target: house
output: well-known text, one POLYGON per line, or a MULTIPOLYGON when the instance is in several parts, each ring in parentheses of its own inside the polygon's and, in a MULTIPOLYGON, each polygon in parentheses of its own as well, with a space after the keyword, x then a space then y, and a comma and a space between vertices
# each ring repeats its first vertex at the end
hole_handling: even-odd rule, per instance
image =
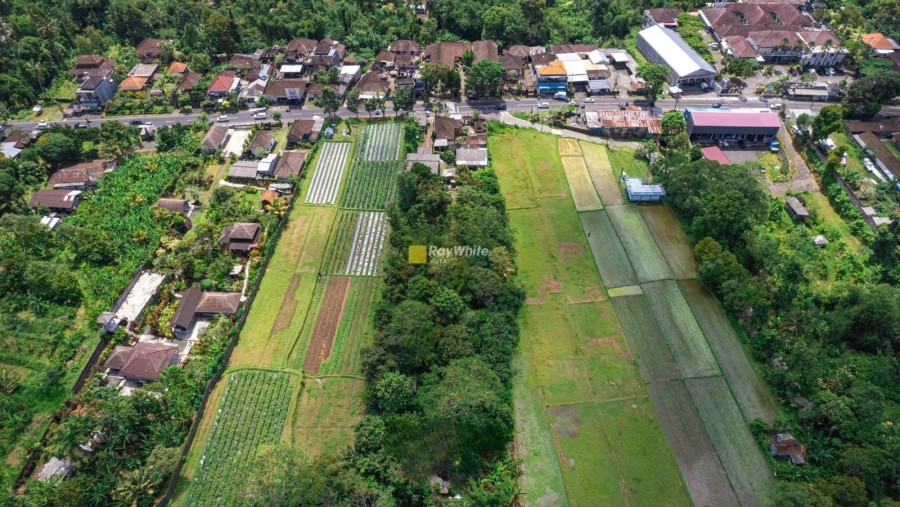
POLYGON ((525 61, 524 57, 508 54, 504 54, 499 59, 499 60, 504 72, 503 76, 503 80, 508 83, 517 83, 522 78, 525 61))
POLYGON ((204 155, 209 155, 214 153, 223 148, 231 134, 229 127, 222 125, 214 125, 209 130, 201 142, 199 146, 200 153, 204 155))
POLYGON ((75 62, 72 69, 70 69, 68 73, 71 77, 75 78, 76 82, 81 83, 90 77, 101 76, 106 76, 110 73, 106 71, 113 71, 116 63, 115 60, 105 58, 98 55, 81 55, 75 62))
POLYGON ((224 227, 218 241, 223 244, 227 244, 230 250, 240 252, 248 251, 258 246, 258 241, 261 229, 258 223, 237 223, 224 227))
POLYGON ((486 148, 460 148, 456 150, 456 163, 458 166, 479 167, 487 167, 488 163, 488 152, 486 148))
POLYGON ((454 68, 465 52, 471 49, 471 45, 466 43, 456 42, 441 42, 427 45, 423 54, 423 60, 427 62, 439 62, 444 64, 451 68, 454 68))
POLYGON ((241 301, 241 293, 235 292, 202 292, 197 286, 192 286, 184 292, 172 319, 172 329, 176 334, 186 332, 191 329, 195 320, 199 316, 226 315, 235 315, 241 301))
POLYGON ((305 66, 304 64, 294 63, 285 63, 279 68, 279 72, 282 78, 299 78, 303 77, 305 66))
POLYGON ((807 47, 801 59, 801 65, 805 67, 827 68, 828 67, 839 67, 847 57, 850 51, 842 46, 840 40, 834 33, 828 30, 805 30, 798 32, 799 37, 806 43, 807 47))
POLYGON ((872 56, 883 56, 888 55, 900 49, 900 45, 891 38, 877 32, 860 35, 860 40, 872 49, 872 56))
POLYGON ((900 180, 900 159, 892 152, 888 148, 873 132, 865 132, 853 137, 874 156, 874 162, 885 175, 895 180, 900 180))
POLYGON ((275 168, 273 176, 280 180, 287 180, 293 177, 299 177, 303 169, 306 160, 309 154, 309 150, 298 150, 296 151, 284 151, 281 155, 275 168))
POLYGON ((262 191, 259 198, 259 203, 263 206, 271 204, 279 199, 279 195, 276 191, 269 189, 262 191))
POLYGON ((300 103, 303 99, 307 84, 307 80, 292 78, 291 79, 273 80, 269 80, 265 88, 265 95, 268 100, 273 103, 300 103))
POLYGON ((342 44, 326 37, 317 44, 310 55, 310 63, 318 70, 326 70, 332 67, 339 66, 344 57, 346 47, 342 44))
POLYGON ((233 92, 235 93, 239 91, 240 85, 240 78, 237 76, 235 71, 220 71, 208 87, 208 94, 211 100, 224 97, 229 93, 233 92))
POLYGON ((228 179, 233 180, 242 180, 255 179, 259 176, 258 171, 259 162, 252 160, 240 160, 231 164, 228 169, 228 179))
POLYGON ((67 166, 59 169, 53 173, 49 180, 49 184, 58 189, 82 189, 96 186, 99 181, 105 173, 114 170, 116 166, 115 161, 108 161, 99 160, 95 161, 79 163, 67 166))
POLYGON ((644 10, 643 15, 643 22, 642 27, 647 28, 652 26, 659 25, 669 29, 674 30, 678 27, 678 23, 677 16, 682 12, 678 9, 670 8, 657 8, 653 9, 644 10))
POLYGON ((119 84, 118 91, 125 92, 139 92, 144 90, 149 82, 149 78, 143 77, 128 76, 119 84))
POLYGON ((158 69, 158 65, 154 64, 148 64, 138 63, 129 71, 128 76, 132 77, 143 78, 147 78, 148 82, 152 79, 158 69))
POLYGON ((101 107, 113 97, 117 89, 116 83, 113 79, 113 69, 97 70, 93 75, 84 79, 76 90, 76 95, 81 106, 88 109, 97 109, 101 107))
POLYGON ((190 211, 190 205, 188 201, 183 199, 165 198, 160 198, 154 206, 156 209, 164 209, 173 213, 177 213, 187 216, 190 211))
POLYGON ((797 221, 803 221, 809 217, 809 213, 800 201, 800 200, 792 196, 787 196, 785 204, 785 208, 792 220, 797 221))
POLYGON ((750 143, 768 143, 776 138, 781 123, 777 114, 770 112, 742 111, 697 111, 686 109, 685 114, 687 126, 687 132, 691 139, 702 143, 707 142, 730 141, 744 141, 750 143))
POLYGON ((756 59, 758 55, 755 49, 750 44, 746 37, 740 36, 724 36, 720 42, 720 47, 723 53, 734 58, 741 59, 756 59))
POLYGON ((257 164, 257 178, 269 178, 273 177, 280 156, 276 153, 271 153, 264 156, 257 164))
POLYGON ((744 44, 737 42, 738 39, 749 39, 751 32, 757 45, 764 48, 764 52, 755 56, 759 62, 778 63, 798 63, 807 49, 797 33, 812 28, 817 24, 813 19, 789 2, 768 2, 739 2, 723 4, 700 10, 700 18, 714 38, 728 55, 728 48, 732 48, 739 58, 750 58, 749 51, 744 44), (788 42, 784 43, 786 37, 788 42))
POLYGON ((721 165, 727 165, 732 163, 718 146, 709 146, 707 147, 701 148, 701 154, 705 159, 717 162, 721 165))
POLYGON ((359 99, 366 100, 378 97, 383 98, 387 98, 391 96, 391 83, 386 75, 382 75, 377 71, 373 70, 363 75, 356 86, 360 90, 359 99))
POLYGON ((308 85, 306 89, 307 101, 312 101, 320 97, 324 89, 328 88, 334 91, 337 96, 339 96, 341 86, 337 84, 316 84, 314 85, 308 85))
POLYGON ((178 347, 161 343, 140 342, 134 347, 126 345, 116 346, 104 365, 110 376, 122 377, 129 380, 140 382, 153 382, 158 380, 163 372, 170 366, 178 364, 178 347))
POLYGON ((552 44, 550 52, 554 54, 569 53, 574 53, 583 58, 589 53, 598 49, 598 46, 594 44, 558 44, 553 46, 552 44))
POLYGON ((140 42, 136 48, 135 52, 138 58, 142 61, 151 61, 159 58, 162 51, 162 46, 165 44, 172 44, 173 40, 169 39, 148 38, 140 42))
POLYGON ((255 132, 247 147, 247 151, 256 157, 263 157, 269 154, 275 146, 276 142, 273 132, 270 130, 260 129, 255 132))
POLYGON ((587 73, 586 61, 580 57, 578 53, 561 53, 556 55, 559 62, 561 62, 566 73, 568 85, 574 89, 581 91, 585 91, 589 80, 587 73))
POLYGON ((34 193, 29 202, 30 207, 42 206, 57 212, 69 212, 74 211, 80 201, 82 192, 80 190, 60 189, 41 189, 34 193))
POLYGON ((425 147, 420 147, 416 153, 408 153, 406 156, 406 170, 410 170, 412 166, 418 163, 427 166, 433 174, 438 175, 440 174, 440 156, 429 152, 425 147))
POLYGON ((268 78, 268 74, 263 71, 264 66, 261 60, 260 60, 253 55, 239 54, 234 54, 227 63, 228 66, 234 67, 241 69, 243 77, 248 81, 254 81, 264 76, 264 80, 268 78))
POLYGON ((472 45, 472 50, 474 54, 473 63, 478 63, 479 61, 486 60, 495 62, 499 62, 499 51, 496 42, 489 40, 477 40, 472 45))
POLYGON ((716 75, 717 71, 695 51, 675 32, 659 25, 655 25, 638 32, 637 49, 648 61, 668 67, 670 71, 668 78, 669 84, 675 86, 697 85, 702 83, 711 84, 716 75))
POLYGON ((33 141, 27 132, 20 130, 14 130, 9 132, 7 136, 0 145, 0 149, 5 157, 12 159, 17 157, 20 152, 33 141))
POLYGON ((850 135, 860 134, 864 132, 870 132, 875 134, 880 137, 889 137, 895 133, 900 132, 900 120, 894 119, 881 119, 874 121, 844 121, 844 130, 850 135))
POLYGON ((388 50, 392 53, 399 55, 407 55, 417 57, 420 52, 420 46, 417 42, 409 40, 395 40, 390 46, 388 50))
POLYGON ((773 457, 780 459, 790 460, 793 464, 798 465, 806 464, 804 454, 806 450, 806 446, 801 444, 789 433, 778 433, 770 443, 770 451, 773 457))
POLYGON ((585 122, 588 128, 606 137, 615 137, 622 138, 626 137, 635 138, 653 136, 658 136, 661 132, 661 118, 650 111, 630 105, 626 110, 612 110, 588 111, 584 113, 585 122))
POLYGON ((557 92, 565 92, 567 89, 567 84, 569 79, 567 70, 562 61, 556 59, 556 55, 541 55, 542 58, 532 58, 532 63, 537 85, 537 91, 539 95, 553 94, 557 92), (543 57, 551 56, 552 60, 543 57), (550 60, 545 64, 544 62, 550 60))
POLYGON ((435 117, 433 125, 433 145, 435 149, 455 148, 456 144, 456 139, 462 134, 461 130, 463 126, 463 121, 448 117, 435 117))
POLYGON ((60 459, 53 457, 45 463, 36 471, 35 478, 43 482, 54 480, 55 481, 60 481, 69 475, 75 469, 69 459, 60 459))
POLYGON ((185 74, 188 70, 188 64, 181 62, 173 61, 169 66, 166 71, 169 74, 176 74, 181 75, 185 74))
POLYGON ((771 64, 788 64, 798 62, 802 56, 805 44, 796 32, 788 30, 760 30, 747 33, 747 41, 756 52, 763 62, 771 64))
POLYGON ((287 145, 293 146, 301 142, 309 142, 313 143, 317 141, 319 133, 319 131, 315 130, 316 122, 315 120, 296 120, 293 124, 288 134, 287 145))
POLYGON ((808 84, 800 83, 796 83, 789 85, 786 91, 787 97, 791 100, 799 100, 822 101, 835 100, 843 95, 843 91, 837 83, 826 82, 826 83, 817 82, 808 84))
POLYGON ((285 48, 285 57, 284 62, 291 63, 303 63, 311 56, 317 45, 315 40, 304 38, 298 38, 290 41, 285 48))
POLYGON ((339 87, 338 96, 342 98, 347 89, 357 83, 361 76, 361 71, 362 67, 359 65, 345 65, 340 68, 338 79, 339 87))
POLYGON ((202 74, 188 70, 183 76, 178 86, 178 90, 182 92, 188 92, 194 89, 201 79, 202 78, 202 74))
POLYGON ((644 182, 638 178, 630 178, 622 175, 625 182, 626 192, 630 202, 659 202, 665 195, 664 188, 659 184, 649 184, 644 182))

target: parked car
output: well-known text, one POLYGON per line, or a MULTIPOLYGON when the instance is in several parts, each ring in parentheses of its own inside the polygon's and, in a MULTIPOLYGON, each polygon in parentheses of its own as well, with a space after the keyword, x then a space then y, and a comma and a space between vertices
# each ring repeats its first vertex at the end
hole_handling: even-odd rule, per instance
POLYGON ((229 120, 229 116, 225 115, 219 115, 216 121, 219 122, 228 122, 229 120))
POLYGON ((769 104, 769 108, 773 110, 779 110, 781 109, 781 105, 782 104, 773 102, 769 104))
POLYGON ((132 119, 134 120, 130 120, 128 123, 132 125, 142 125, 144 122, 142 120, 136 119, 132 119))
POLYGON ((836 73, 834 68, 827 68, 825 71, 826 75, 830 76, 834 76, 836 73))
POLYGON ((621 110, 623 110, 630 104, 626 101, 621 101, 619 104, 620 111, 621 110))
POLYGON ((708 44, 708 47, 712 50, 718 50, 719 48, 719 47, 718 43, 714 42, 712 42, 708 44))
POLYGON ((549 109, 550 107, 549 103, 545 102, 540 102, 537 107, 539 109, 549 109))
POLYGON ((507 108, 507 104, 502 102, 497 104, 496 103, 495 108, 497 110, 506 110, 507 108))
POLYGON ((567 93, 565 92, 556 92, 553 97, 554 99, 559 100, 567 100, 567 93))
POLYGON ((264 112, 259 112, 255 114, 254 115, 254 119, 259 120, 263 120, 267 118, 267 113, 263 111, 264 112))
POLYGON ((722 104, 718 102, 711 104, 711 107, 716 109, 721 108, 722 104))
POLYGON ((585 103, 594 103, 595 101, 593 97, 587 97, 582 101, 585 103))
POLYGON ((36 127, 37 130, 44 130, 48 128, 50 126, 48 122, 44 121, 39 123, 38 123, 36 127))

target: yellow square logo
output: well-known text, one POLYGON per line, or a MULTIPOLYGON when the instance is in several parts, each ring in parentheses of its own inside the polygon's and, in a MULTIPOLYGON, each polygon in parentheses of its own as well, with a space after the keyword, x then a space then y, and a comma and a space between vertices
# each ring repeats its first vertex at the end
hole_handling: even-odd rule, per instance
POLYGON ((427 263, 427 250, 426 245, 410 245, 408 249, 408 263, 415 265, 421 265, 427 263))

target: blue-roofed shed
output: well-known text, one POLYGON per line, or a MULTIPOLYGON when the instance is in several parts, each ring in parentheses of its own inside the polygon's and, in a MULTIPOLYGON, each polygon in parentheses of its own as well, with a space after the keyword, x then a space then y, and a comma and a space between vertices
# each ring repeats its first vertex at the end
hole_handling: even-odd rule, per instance
POLYGON ((664 188, 659 184, 650 184, 644 183, 640 178, 625 178, 626 192, 631 202, 659 202, 665 194, 664 188))

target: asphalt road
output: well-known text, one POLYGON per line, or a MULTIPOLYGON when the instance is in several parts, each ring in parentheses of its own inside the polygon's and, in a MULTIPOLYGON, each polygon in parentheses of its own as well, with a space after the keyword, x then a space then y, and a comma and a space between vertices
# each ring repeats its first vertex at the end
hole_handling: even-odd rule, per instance
MULTIPOLYGON (((676 99, 666 98, 658 100, 656 105, 665 110, 695 107, 709 107, 715 102, 721 103, 723 108, 743 108, 766 109, 771 102, 782 104, 781 100, 765 101, 756 96, 738 97, 689 97, 676 99)), ((97 115, 84 115, 78 118, 50 123, 74 126, 90 119, 90 126, 95 127, 104 122, 113 121, 125 123, 135 120, 151 122, 157 126, 178 123, 190 123, 198 118, 199 113, 185 114, 145 115, 126 117, 101 117, 97 115)), ((301 107, 273 106, 269 108, 267 120, 254 120, 254 113, 246 110, 228 114, 229 122, 222 124, 247 124, 257 121, 272 121, 272 112, 279 109, 282 113, 282 121, 302 120, 324 115, 323 110, 308 104, 301 107)), ((480 101, 442 102, 445 109, 453 112, 466 114, 476 109, 487 115, 498 112, 495 107, 498 101, 480 101)), ((507 109, 509 113, 535 110, 540 102, 548 102, 551 107, 565 106, 565 102, 551 99, 526 98, 506 101, 507 109)), ((595 97, 595 102, 588 104, 579 102, 579 107, 585 105, 584 110, 602 110, 617 109, 620 102, 626 100, 630 102, 632 98, 610 97, 595 97)), ((827 104, 822 102, 796 101, 783 101, 792 109, 818 111, 827 104)), ((9 122, 7 126, 31 131, 37 126, 37 122, 9 122)), ((427 106, 421 102, 417 102, 413 112, 420 114, 431 110, 431 104, 427 106)), ((900 114, 900 107, 886 106, 881 112, 892 114, 900 114)), ((343 107, 336 113, 338 117, 346 118, 355 116, 343 107)), ((218 115, 209 113, 209 119, 215 121, 218 115)), ((363 118, 368 117, 367 113, 361 111, 359 116, 363 118)), ((389 106, 385 115, 394 115, 389 106)))

